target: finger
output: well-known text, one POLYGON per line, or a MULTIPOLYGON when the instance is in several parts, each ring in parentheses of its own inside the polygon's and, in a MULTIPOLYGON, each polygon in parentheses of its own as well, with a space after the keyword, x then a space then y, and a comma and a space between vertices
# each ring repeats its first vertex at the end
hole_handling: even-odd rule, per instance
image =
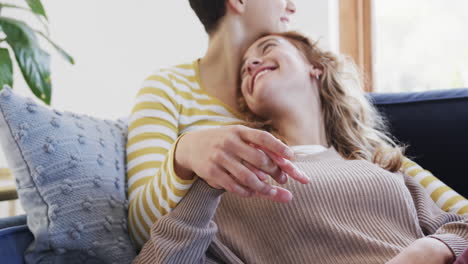
MULTIPOLYGON (((273 171, 261 171, 267 174, 267 176, 269 176, 273 178, 274 180, 280 184, 285 184, 287 180, 287 175, 283 175, 283 171, 278 167, 276 163, 273 163, 273 171)), ((249 146, 254 147, 257 151, 262 153, 267 156, 270 161, 271 161, 271 159, 267 154, 254 144, 253 143, 249 143, 249 146)), ((255 168, 250 170, 254 171, 254 169, 260 170, 256 168, 255 168)))
POLYGON ((240 130, 240 135, 242 139, 248 142, 263 147, 260 149, 267 149, 272 152, 278 155, 287 159, 293 159, 294 155, 293 151, 285 144, 271 134, 265 131, 244 127, 244 129, 240 130))
POLYGON ((257 175, 248 169, 242 164, 240 160, 235 159, 232 155, 222 152, 220 162, 220 166, 224 168, 229 174, 233 175, 236 180, 237 181, 244 186, 249 188, 253 190, 264 194, 268 194, 272 188, 270 184, 262 182, 257 176, 257 175))
POLYGON ((254 173, 258 176, 261 181, 266 181, 268 179, 269 175, 251 165, 249 162, 246 161, 242 163, 254 173))
MULTIPOLYGON (((232 178, 232 175, 230 175, 225 171, 222 169, 218 167, 217 169, 216 167, 216 173, 217 177, 214 181, 216 182, 213 185, 219 186, 229 192, 235 193, 236 194, 242 197, 250 197, 254 195, 254 191, 248 189, 243 186, 237 182, 232 178)), ((210 184, 211 187, 218 188, 216 187, 215 187, 210 184)))
POLYGON ((276 154, 269 151, 265 149, 263 149, 264 152, 273 159, 280 169, 294 179, 304 184, 309 183, 310 179, 305 173, 300 170, 290 161, 276 155, 276 154))
POLYGON ((243 186, 236 181, 234 180, 232 175, 226 174, 228 176, 223 179, 223 183, 226 187, 224 188, 229 192, 231 192, 236 194, 242 197, 251 197, 253 196, 255 192, 254 191, 249 189, 244 186, 243 186))
POLYGON ((280 180, 281 176, 282 178, 282 171, 277 165, 270 157, 271 156, 267 155, 263 150, 262 151, 259 147, 252 143, 249 143, 250 146, 255 148, 258 152, 260 152, 264 155, 268 157, 268 160, 273 162, 273 165, 271 170, 266 170, 259 167, 257 168, 268 174, 276 181, 281 184, 284 184, 285 182, 280 180))
POLYGON ((273 179, 280 184, 285 184, 287 181, 287 174, 283 172, 280 168, 275 165, 275 169, 276 168, 275 172, 271 174, 267 174, 264 172, 252 166, 252 165, 247 162, 243 162, 244 165, 258 176, 261 181, 265 181, 268 177, 274 178, 273 179))
POLYGON ((246 142, 241 140, 229 146, 231 153, 235 154, 236 158, 245 161, 249 163, 256 168, 268 174, 272 174, 276 172, 278 168, 274 161, 264 152, 258 148, 253 144, 246 144, 246 142))
POLYGON ((281 172, 277 180, 278 183, 283 185, 284 184, 288 183, 287 182, 288 176, 288 174, 282 171, 281 172))
POLYGON ((255 193, 254 196, 255 197, 266 199, 276 202, 283 203, 287 203, 289 202, 293 199, 293 195, 286 189, 276 186, 272 187, 275 189, 276 189, 276 194, 272 196, 268 195, 261 194, 259 193, 255 193))

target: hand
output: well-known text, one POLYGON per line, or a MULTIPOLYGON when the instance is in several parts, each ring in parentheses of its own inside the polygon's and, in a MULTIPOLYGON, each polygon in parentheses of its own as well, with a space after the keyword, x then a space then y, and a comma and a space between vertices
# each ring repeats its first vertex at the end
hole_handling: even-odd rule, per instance
POLYGON ((280 184, 285 183, 287 177, 282 172, 302 183, 307 183, 309 179, 288 160, 294 157, 292 151, 283 143, 267 132, 238 125, 189 132, 179 140, 175 154, 175 161, 176 173, 180 176, 189 172, 193 172, 203 179, 213 188, 222 189, 235 193, 244 197, 251 197, 254 193, 264 195, 277 202, 288 202, 291 198, 286 194, 290 192, 280 187, 275 187, 265 182, 266 178, 270 176, 280 184), (264 152, 266 150, 276 155, 274 160, 264 152))
POLYGON ((433 238, 428 237, 419 239, 411 244, 386 264, 404 264, 408 263, 417 264, 440 264, 453 263, 455 258, 451 250, 442 242, 433 238))

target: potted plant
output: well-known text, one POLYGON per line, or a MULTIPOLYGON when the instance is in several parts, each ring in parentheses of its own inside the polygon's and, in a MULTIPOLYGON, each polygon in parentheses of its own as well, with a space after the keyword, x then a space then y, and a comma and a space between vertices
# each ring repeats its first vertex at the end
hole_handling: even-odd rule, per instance
POLYGON ((38 35, 46 40, 68 61, 72 64, 74 64, 73 58, 49 38, 48 28, 47 24, 48 20, 45 10, 40 0, 25 0, 26 6, 21 6, 3 3, 0 2, 0 91, 5 84, 13 87, 13 65, 12 52, 21 71, 23 77, 34 95, 50 106, 52 89, 50 75, 50 55, 40 47, 37 36, 38 35), (35 15, 44 27, 43 31, 34 29, 24 22, 13 18, 2 15, 2 9, 8 8, 20 9, 35 15))

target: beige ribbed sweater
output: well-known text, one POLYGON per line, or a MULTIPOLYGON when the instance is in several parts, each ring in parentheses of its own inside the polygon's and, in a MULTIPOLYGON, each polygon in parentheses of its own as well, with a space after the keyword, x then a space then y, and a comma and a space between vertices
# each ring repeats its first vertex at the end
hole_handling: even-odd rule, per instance
POLYGON ((390 173, 369 162, 344 160, 333 148, 322 153, 303 156, 295 160, 295 164, 312 178, 306 186, 290 179, 285 187, 291 191, 294 197, 290 203, 282 204, 256 198, 244 198, 212 188, 201 180, 197 180, 188 194, 172 212, 159 220, 151 229, 151 237, 133 263, 306 263, 363 264, 385 263, 414 241, 425 236, 436 238, 448 245, 457 257, 468 245, 468 217, 444 212, 436 206, 420 185, 410 177, 397 173, 390 173))

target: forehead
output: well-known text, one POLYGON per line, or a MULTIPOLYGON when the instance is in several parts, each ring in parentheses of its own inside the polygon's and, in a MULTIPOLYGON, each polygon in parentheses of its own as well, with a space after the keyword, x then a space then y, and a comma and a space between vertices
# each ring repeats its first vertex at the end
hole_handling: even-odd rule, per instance
POLYGON ((271 42, 275 43, 279 45, 284 46, 290 45, 288 41, 282 37, 278 36, 266 36, 264 37, 263 37, 254 42, 247 50, 245 54, 247 56, 254 54, 256 54, 262 46, 271 42))

